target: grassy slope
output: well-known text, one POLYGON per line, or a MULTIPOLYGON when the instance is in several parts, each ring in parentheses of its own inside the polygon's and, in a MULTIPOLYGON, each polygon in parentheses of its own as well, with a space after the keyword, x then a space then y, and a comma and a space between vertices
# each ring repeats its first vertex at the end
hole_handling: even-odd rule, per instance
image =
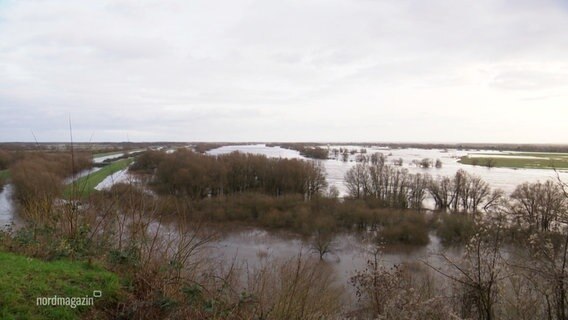
MULTIPOLYGON (((78 194, 83 197, 87 196, 93 192, 95 187, 100 183, 107 177, 112 174, 124 169, 134 160, 131 159, 121 159, 123 160, 116 161, 89 175, 81 178, 74 182, 74 185, 76 189, 78 194)), ((70 197, 72 193, 72 186, 70 185, 65 192, 65 197, 70 197)))
POLYGON ((0 265, 2 270, 0 274, 0 319, 76 319, 88 309, 110 303, 117 299, 120 286, 119 278, 114 274, 96 267, 90 266, 84 263, 61 260, 52 262, 47 262, 10 253, 0 252, 0 265), (95 306, 79 306, 74 309, 66 306, 36 306, 36 297, 52 297, 56 295, 62 297, 76 297, 92 296, 94 290, 101 290, 103 294, 101 298, 95 298, 94 302, 95 306))
POLYGON ((554 168, 559 169, 568 169, 568 157, 557 156, 553 154, 550 154, 551 158, 532 159, 512 158, 474 157, 476 158, 465 156, 458 161, 464 164, 486 166, 487 161, 491 160, 494 167, 523 168, 531 168, 550 169, 554 168))

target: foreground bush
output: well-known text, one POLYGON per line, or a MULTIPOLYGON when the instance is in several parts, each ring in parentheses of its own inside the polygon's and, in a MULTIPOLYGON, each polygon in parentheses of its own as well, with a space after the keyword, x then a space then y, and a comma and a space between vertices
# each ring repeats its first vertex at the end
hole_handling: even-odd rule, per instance
POLYGON ((15 188, 15 195, 21 205, 25 207, 33 207, 39 204, 51 203, 63 192, 64 179, 73 175, 92 166, 91 158, 85 154, 80 154, 73 157, 69 154, 65 153, 30 153, 22 155, 20 159, 14 162, 10 169, 12 182, 15 188))
POLYGON ((428 232, 430 231, 426 220, 424 214, 414 211, 392 210, 379 210, 377 214, 377 218, 381 227, 379 234, 379 241, 388 244, 422 245, 427 245, 429 242, 428 232))
POLYGON ((473 217, 467 214, 454 213, 452 214, 443 213, 440 216, 436 232, 437 236, 441 239, 442 244, 447 245, 462 245, 468 243, 472 236, 475 234, 476 228, 475 222, 473 217))

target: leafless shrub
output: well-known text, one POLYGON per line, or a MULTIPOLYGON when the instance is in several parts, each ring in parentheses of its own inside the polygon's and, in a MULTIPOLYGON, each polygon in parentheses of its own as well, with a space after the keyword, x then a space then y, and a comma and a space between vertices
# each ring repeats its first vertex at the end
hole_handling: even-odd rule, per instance
POLYGON ((251 318, 258 319, 330 319, 339 318, 341 310, 341 299, 343 291, 337 286, 328 265, 317 260, 307 258, 300 253, 298 256, 285 260, 268 260, 248 274, 247 294, 254 303, 252 310, 251 318))
POLYGON ((428 272, 415 265, 398 265, 388 268, 381 261, 381 249, 377 246, 373 251, 365 269, 357 272, 351 279, 351 284, 355 287, 358 300, 361 308, 357 314, 357 318, 388 319, 450 319, 454 316, 442 297, 437 296, 433 277, 428 272))

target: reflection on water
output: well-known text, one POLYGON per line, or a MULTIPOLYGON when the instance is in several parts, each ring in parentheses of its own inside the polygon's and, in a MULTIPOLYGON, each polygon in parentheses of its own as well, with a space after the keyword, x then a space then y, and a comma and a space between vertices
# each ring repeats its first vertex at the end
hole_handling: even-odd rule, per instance
MULTIPOLYGON (((211 244, 211 254, 229 264, 233 261, 239 264, 244 264, 251 268, 258 267, 265 258, 282 259, 292 258, 300 253, 318 258, 318 254, 311 250, 309 240, 304 241, 298 237, 282 232, 269 232, 254 228, 246 228, 244 229, 230 232, 215 242, 211 244)), ((333 249, 331 253, 326 255, 324 259, 326 263, 330 265, 334 271, 338 281, 346 286, 351 276, 358 270, 363 270, 367 266, 367 262, 375 245, 364 236, 356 233, 337 234, 333 242, 333 249)), ((442 247, 438 238, 431 233, 429 245, 423 247, 391 246, 384 247, 382 261, 388 267, 396 264, 426 261, 435 266, 442 266, 441 258, 438 254, 444 251, 448 256, 456 258, 461 255, 461 248, 455 248, 446 250, 442 247)))
POLYGON ((12 198, 13 188, 14 187, 10 184, 5 185, 0 193, 0 228, 4 228, 12 223, 16 223, 18 222, 15 216, 15 209, 14 204, 12 198))
POLYGON ((114 184, 131 182, 134 180, 134 176, 129 173, 128 169, 124 169, 113 173, 108 176, 95 187, 95 189, 100 191, 101 190, 110 189, 114 184))

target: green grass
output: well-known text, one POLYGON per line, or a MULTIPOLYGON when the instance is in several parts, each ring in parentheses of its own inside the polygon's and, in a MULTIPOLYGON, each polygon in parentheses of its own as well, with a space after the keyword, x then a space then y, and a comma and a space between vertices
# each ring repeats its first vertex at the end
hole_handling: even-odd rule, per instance
POLYGON ((464 156, 458 161, 463 164, 484 166, 493 167, 519 168, 538 169, 568 169, 568 155, 564 154, 546 153, 536 154, 538 153, 529 153, 525 154, 510 154, 517 156, 526 156, 537 157, 535 158, 500 158, 488 156, 486 157, 476 157, 464 156))
POLYGON ((486 156, 490 157, 495 155, 506 156, 526 156, 530 157, 551 158, 568 158, 568 153, 555 153, 535 152, 504 152, 500 153, 474 153, 477 155, 486 156))
POLYGON ((74 185, 77 194, 81 197, 85 197, 89 195, 95 191, 95 187, 104 180, 108 176, 121 170, 126 169, 133 160, 129 158, 116 161, 89 175, 76 180, 73 184, 68 186, 65 191, 65 197, 68 198, 72 195, 74 185))
POLYGON ((120 287, 119 278, 114 274, 97 267, 81 262, 76 262, 63 260, 47 262, 10 253, 0 252, 0 319, 56 319, 60 320, 77 319, 91 308, 95 308, 115 303, 118 298, 120 287), (95 290, 102 290, 102 298, 94 298, 94 306, 78 306, 74 308, 67 306, 36 306, 36 299, 40 297, 86 297, 92 297, 95 290))
POLYGON ((10 177, 10 173, 8 169, 4 169, 6 170, 0 170, 0 181, 8 179, 10 177))

